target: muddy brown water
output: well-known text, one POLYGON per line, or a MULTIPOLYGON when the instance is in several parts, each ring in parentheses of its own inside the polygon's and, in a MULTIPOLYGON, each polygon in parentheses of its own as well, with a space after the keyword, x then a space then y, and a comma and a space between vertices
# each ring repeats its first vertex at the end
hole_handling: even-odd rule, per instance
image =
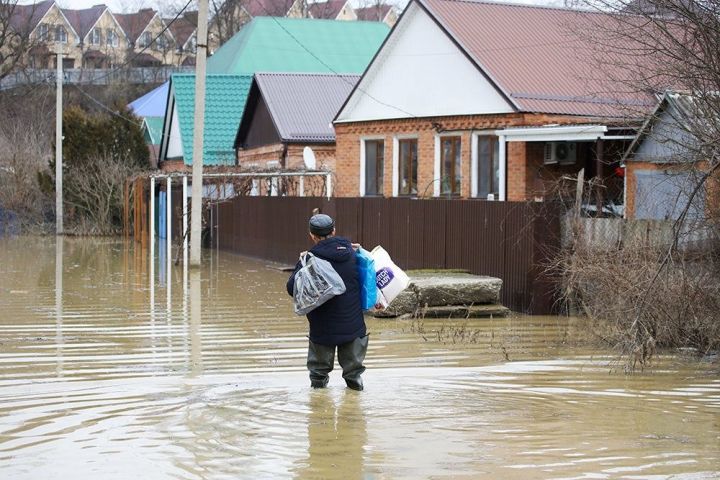
POLYGON ((454 323, 368 320, 371 337, 364 392, 347 391, 337 370, 332 373, 328 390, 311 391, 304 366, 306 324, 294 315, 284 285, 287 275, 259 261, 225 253, 205 252, 203 270, 185 275, 182 267, 154 266, 155 286, 150 289, 148 252, 114 239, 66 239, 57 247, 53 238, 0 238, 0 476, 4 479, 188 479, 291 478, 306 479, 528 478, 597 479, 720 478, 720 379, 717 364, 660 356, 651 372, 630 376, 619 373, 610 355, 572 342, 584 328, 583 320, 552 317, 523 317, 454 323))

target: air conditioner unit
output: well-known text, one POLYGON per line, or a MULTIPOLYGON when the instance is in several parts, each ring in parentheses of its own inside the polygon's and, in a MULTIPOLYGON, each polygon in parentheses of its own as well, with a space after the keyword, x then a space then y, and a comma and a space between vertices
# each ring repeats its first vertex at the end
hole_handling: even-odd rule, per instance
POLYGON ((546 142, 544 153, 544 165, 551 165, 556 164, 563 165, 572 165, 576 163, 576 158, 577 144, 574 142, 546 142))

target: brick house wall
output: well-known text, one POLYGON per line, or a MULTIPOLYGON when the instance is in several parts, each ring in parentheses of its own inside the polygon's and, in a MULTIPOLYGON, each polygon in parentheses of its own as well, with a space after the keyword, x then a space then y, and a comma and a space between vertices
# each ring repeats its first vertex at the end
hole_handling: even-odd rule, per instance
POLYGON ((309 145, 303 144, 290 144, 277 143, 254 148, 237 150, 237 159, 240 166, 250 168, 257 168, 263 170, 275 168, 282 168, 286 170, 300 170, 305 169, 303 155, 304 146, 310 146, 315 154, 317 162, 317 170, 323 170, 334 171, 335 167, 335 157, 336 149, 334 144, 309 145), (283 158, 285 158, 285 164, 283 167, 283 158))
MULTIPOLYGON (((365 139, 384 139, 384 161, 383 192, 386 197, 392 196, 392 174, 393 140, 396 136, 412 136, 418 139, 418 196, 424 197, 433 196, 435 149, 435 136, 456 135, 461 137, 461 198, 469 198, 471 193, 471 138, 473 132, 523 126, 541 126, 550 124, 569 125, 591 123, 592 119, 569 116, 517 113, 510 114, 442 117, 343 123, 336 123, 336 178, 335 195, 346 197, 359 196, 360 186, 360 144, 365 139)), ((507 201, 519 201, 532 199, 535 193, 543 193, 548 183, 568 171, 568 167, 556 168, 556 173, 547 168, 543 169, 543 177, 539 178, 538 173, 543 164, 543 142, 527 143, 510 141, 507 145, 507 201)))

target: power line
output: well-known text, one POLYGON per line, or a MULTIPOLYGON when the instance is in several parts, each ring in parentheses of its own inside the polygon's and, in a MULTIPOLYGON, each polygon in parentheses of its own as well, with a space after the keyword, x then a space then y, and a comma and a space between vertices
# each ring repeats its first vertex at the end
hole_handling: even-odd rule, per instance
POLYGON ((355 85, 341 74, 336 71, 307 47, 284 26, 280 23, 276 17, 272 16, 262 3, 258 0, 254 0, 257 5, 289 36, 304 50, 319 62, 326 68, 336 76, 340 78, 347 84, 379 104, 396 110, 414 119, 420 118, 419 117, 397 106, 381 101, 363 89, 359 87, 360 80, 355 85))

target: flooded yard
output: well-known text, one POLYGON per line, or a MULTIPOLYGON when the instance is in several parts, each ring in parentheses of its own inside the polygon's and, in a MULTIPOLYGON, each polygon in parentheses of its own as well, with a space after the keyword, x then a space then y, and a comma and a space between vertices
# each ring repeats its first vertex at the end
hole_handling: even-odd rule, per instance
POLYGON ((295 316, 285 289, 286 274, 261 261, 207 250, 202 271, 185 273, 182 267, 159 263, 152 268, 155 280, 151 289, 148 252, 116 239, 65 239, 57 246, 54 238, 0 238, 0 471, 6 479, 184 479, 291 478, 306 479, 531 478, 595 479, 720 478, 720 377, 717 364, 660 356, 651 371, 629 377, 615 371, 614 357, 572 341, 583 328, 582 320, 552 317, 523 317, 455 321, 456 328, 442 328, 443 322, 368 321, 370 338, 364 393, 347 390, 336 366, 327 390, 311 391, 304 364, 307 345, 305 319, 295 316))

